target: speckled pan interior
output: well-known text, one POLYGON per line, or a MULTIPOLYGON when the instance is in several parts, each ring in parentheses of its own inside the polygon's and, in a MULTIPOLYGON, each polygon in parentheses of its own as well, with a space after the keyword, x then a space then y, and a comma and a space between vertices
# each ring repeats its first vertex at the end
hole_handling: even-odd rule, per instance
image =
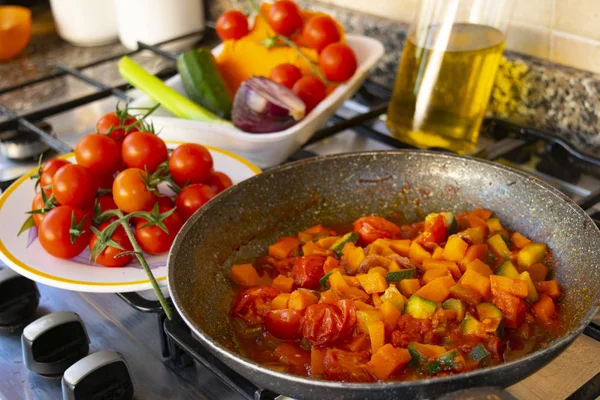
POLYGON ((277 391, 303 398, 317 388, 332 398, 361 398, 366 393, 375 398, 391 393, 411 395, 436 393, 437 382, 447 382, 446 389, 458 386, 497 383, 502 386, 514 382, 518 372, 520 380, 552 359, 571 341, 593 314, 600 297, 600 237, 598 229, 585 213, 569 199, 539 180, 503 166, 470 158, 424 151, 390 151, 359 153, 321 157, 289 164, 253 177, 216 197, 190 219, 179 234, 170 255, 168 278, 172 296, 180 314, 202 341, 225 362, 255 382, 277 391), (554 276, 565 290, 559 305, 564 333, 562 338, 548 347, 517 361, 511 370, 503 366, 453 377, 408 383, 378 384, 344 384, 304 379, 268 370, 237 356, 228 316, 231 304, 231 288, 227 275, 232 263, 249 262, 265 252, 267 246, 280 236, 292 234, 317 223, 332 224, 351 221, 363 215, 378 215, 413 221, 421 220, 427 213, 441 210, 457 212, 483 206, 493 210, 505 225, 521 232, 534 240, 547 242, 555 257, 554 276), (506 378, 489 379, 493 370, 506 372, 506 378))

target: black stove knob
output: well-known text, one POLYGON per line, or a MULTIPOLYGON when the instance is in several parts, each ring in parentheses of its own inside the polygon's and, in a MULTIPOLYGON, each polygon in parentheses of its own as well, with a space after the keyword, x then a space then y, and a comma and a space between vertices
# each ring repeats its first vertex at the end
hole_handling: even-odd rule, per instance
POLYGON ((59 376, 73 364, 87 355, 89 351, 89 338, 86 330, 79 316, 72 312, 63 311, 49 314, 36 320, 24 328, 21 339, 25 366, 30 370, 44 376, 59 376))
POLYGON ((22 276, 10 269, 0 269, 0 327, 6 327, 17 326, 27 321, 35 312, 39 303, 39 293, 36 283, 22 276))
POLYGON ((65 371, 62 380, 62 386, 63 400, 102 400, 106 399, 115 400, 128 400, 133 398, 134 392, 134 388, 129 369, 124 357, 119 353, 113 350, 105 350, 91 354, 75 363, 65 371))

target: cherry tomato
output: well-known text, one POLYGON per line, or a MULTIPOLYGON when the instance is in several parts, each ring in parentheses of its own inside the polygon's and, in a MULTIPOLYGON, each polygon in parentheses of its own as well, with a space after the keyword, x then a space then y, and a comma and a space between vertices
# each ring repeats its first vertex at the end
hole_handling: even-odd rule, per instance
MULTIPOLYGON (((112 235, 110 239, 122 247, 123 250, 110 246, 106 247, 102 253, 97 257, 96 262, 99 264, 109 267, 122 267, 130 263, 133 259, 133 254, 128 254, 117 257, 120 254, 127 251, 133 251, 133 247, 123 227, 122 226, 118 226, 112 235)), ((94 234, 92 234, 89 244, 90 253, 98 241, 98 237, 94 234)), ((98 230, 102 232, 111 222, 107 221, 98 227, 98 230)))
MULTIPOLYGON (((32 204, 32 211, 35 210, 39 210, 44 209, 45 206, 44 203, 41 192, 38 192, 34 197, 32 204)), ((46 215, 46 213, 40 214, 42 213, 35 213, 37 214, 32 214, 32 217, 36 227, 40 227, 39 226, 44 219, 46 215)))
POLYGON ((190 218, 198 209, 209 201, 215 194, 214 190, 209 186, 202 184, 193 184, 183 188, 175 200, 175 204, 180 215, 186 220, 190 218))
POLYGON ((149 190, 144 180, 146 173, 140 169, 134 168, 129 168, 119 173, 115 179, 112 187, 113 199, 118 208, 127 213, 138 211, 147 211, 152 208, 156 200, 156 195, 149 190))
POLYGON ((326 96, 326 86, 320 79, 315 76, 304 76, 295 83, 292 89, 296 94, 305 104, 307 113, 316 107, 326 96))
POLYGON ((447 229, 445 223, 445 219, 442 215, 438 215, 432 224, 424 231, 419 240, 420 243, 428 247, 432 244, 440 244, 446 240, 447 234, 447 229))
POLYGON ((288 63, 284 63, 277 66, 273 68, 270 75, 270 79, 290 89, 292 89, 294 85, 298 80, 302 78, 302 73, 300 69, 296 66, 292 64, 288 63))
POLYGON ((168 152, 165 142, 155 134, 148 132, 134 132, 126 136, 122 143, 121 154, 125 166, 129 168, 138 168, 142 170, 146 170, 151 173, 155 171, 161 163, 168 159, 168 152))
POLYGON ((329 345, 352 334, 356 321, 356 311, 352 300, 339 300, 336 305, 322 303, 310 305, 305 311, 302 335, 314 346, 320 347, 329 345))
POLYGON ((353 50, 348 45, 341 43, 333 43, 324 48, 320 54, 319 61, 320 68, 327 79, 334 82, 344 82, 351 78, 357 69, 357 60, 353 50))
POLYGON ((290 36, 302 27, 303 22, 300 10, 296 3, 290 0, 279 0, 272 5, 266 17, 269 24, 276 33, 286 36, 290 36))
POLYGON ((100 175, 102 176, 95 175, 96 181, 98 185, 99 189, 112 189, 112 187, 114 179, 114 174, 110 174, 112 175, 100 175))
POLYGON ((91 233, 90 227, 91 219, 89 215, 80 208, 67 205, 62 205, 50 211, 45 217, 39 227, 38 234, 38 238, 44 250, 53 256, 66 259, 71 258, 81 253, 88 244, 91 233), (82 223, 81 233, 72 243, 70 232, 72 225, 73 214, 75 217, 75 223, 78 224, 82 223))
POLYGON ((99 209, 100 212, 102 212, 110 210, 114 210, 118 208, 111 194, 104 194, 102 195, 97 197, 96 200, 96 204, 99 209))
POLYGON ((210 186, 214 191, 217 194, 230 187, 233 185, 231 180, 224 172, 213 171, 211 175, 205 183, 210 186))
POLYGON ((323 276, 323 264, 325 263, 326 257, 322 256, 313 255, 309 256, 297 257, 295 260, 292 272, 294 279, 295 286, 310 289, 316 289, 320 287, 320 283, 319 281, 323 276))
POLYGON ((76 159, 78 164, 86 168, 91 172, 98 176, 106 176, 114 174, 121 167, 121 157, 117 143, 108 136, 96 134, 89 134, 80 139, 76 146, 75 153, 76 159))
POLYGON ((368 382, 375 381, 373 377, 365 368, 370 359, 369 352, 351 352, 338 349, 327 349, 323 362, 325 374, 329 380, 349 382, 368 382))
POLYGON ((89 207, 93 204, 98 188, 95 176, 84 167, 74 164, 68 164, 57 170, 53 178, 52 185, 53 194, 60 205, 66 205, 77 206, 83 208, 89 207))
POLYGON ((337 24, 329 15, 316 15, 308 20, 304 26, 302 31, 302 35, 304 42, 307 46, 315 49, 320 53, 327 45, 334 43, 339 42, 341 38, 337 24))
POLYGON ((373 216, 361 217, 353 223, 353 230, 360 235, 361 239, 364 244, 369 244, 379 238, 394 239, 401 237, 401 231, 399 227, 393 223, 381 217, 373 216))
POLYGON ((259 287, 249 288, 241 293, 237 298, 232 309, 232 315, 242 319, 249 325, 258 325, 263 323, 263 319, 266 313, 271 310, 271 302, 280 292, 280 291, 270 286, 261 286, 259 287))
POLYGON ((50 160, 43 164, 40 177, 40 186, 44 189, 47 196, 49 196, 52 192, 51 188, 52 184, 52 180, 56 172, 60 168, 65 165, 71 164, 69 161, 62 159, 55 158, 50 160))
POLYGON ((128 128, 128 127, 136 122, 136 118, 127 114, 122 120, 113 112, 106 114, 97 121, 96 128, 98 133, 102 135, 109 135, 115 142, 120 143, 128 133, 138 132, 138 127, 128 128))
POLYGON ((237 9, 232 9, 223 13, 216 21, 216 31, 218 35, 223 41, 231 39, 236 40, 246 36, 249 32, 247 16, 237 9))
MULTIPOLYGON (((139 219, 136 223, 136 231, 135 236, 142 250, 150 254, 160 254, 168 252, 177 234, 181 228, 184 222, 176 210, 168 217, 162 221, 167 229, 168 233, 164 231, 158 226, 151 226, 143 227, 148 222, 143 219, 139 219)), ((163 213, 169 210, 170 208, 163 206, 159 206, 159 212, 163 213)))
POLYGON ((174 180, 180 187, 188 183, 202 183, 210 177, 213 165, 213 160, 211 154, 204 146, 198 144, 189 143, 178 146, 172 153, 169 160, 169 169, 174 180))
POLYGON ((272 310, 267 312, 264 316, 265 327, 270 334, 279 339, 286 340, 292 340, 301 339, 301 333, 303 313, 300 311, 288 309, 284 309, 280 310, 272 310))
MULTIPOLYGON (((175 207, 175 203, 174 202, 170 197, 166 196, 158 196, 157 194, 156 201, 157 205, 158 203, 159 209, 169 210, 175 207)), ((142 218, 133 216, 131 219, 132 224, 135 226, 139 220, 143 220, 142 218)), ((181 214, 177 211, 177 212, 181 218, 181 214)), ((155 206, 153 204, 153 206, 149 208, 151 209, 155 206)))

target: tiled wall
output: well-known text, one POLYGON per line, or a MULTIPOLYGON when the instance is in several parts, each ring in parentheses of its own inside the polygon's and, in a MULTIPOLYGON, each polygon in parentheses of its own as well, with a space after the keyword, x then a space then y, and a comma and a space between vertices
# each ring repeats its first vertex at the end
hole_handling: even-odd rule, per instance
MULTIPOLYGON (((515 7, 507 38, 507 48, 519 52, 549 59, 556 62, 595 72, 600 73, 600 0, 515 0, 515 7)), ((320 0, 325 2, 385 17, 406 21, 410 21, 417 6, 419 0, 320 0)))

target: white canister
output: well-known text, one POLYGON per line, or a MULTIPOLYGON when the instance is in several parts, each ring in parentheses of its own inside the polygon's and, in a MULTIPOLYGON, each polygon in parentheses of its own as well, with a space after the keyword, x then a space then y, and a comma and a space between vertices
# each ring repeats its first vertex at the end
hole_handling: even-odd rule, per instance
MULTIPOLYGON (((149 44, 154 44, 204 29, 204 12, 202 0, 116 0, 118 33, 121 43, 128 48, 133 50, 137 49, 137 41, 149 44)), ((199 39, 198 37, 177 43, 166 47, 172 50, 183 49, 199 39)))
POLYGON ((67 41, 80 46, 94 46, 107 44, 116 41, 117 37, 117 26, 114 0, 50 0, 51 8, 58 34, 67 41))

